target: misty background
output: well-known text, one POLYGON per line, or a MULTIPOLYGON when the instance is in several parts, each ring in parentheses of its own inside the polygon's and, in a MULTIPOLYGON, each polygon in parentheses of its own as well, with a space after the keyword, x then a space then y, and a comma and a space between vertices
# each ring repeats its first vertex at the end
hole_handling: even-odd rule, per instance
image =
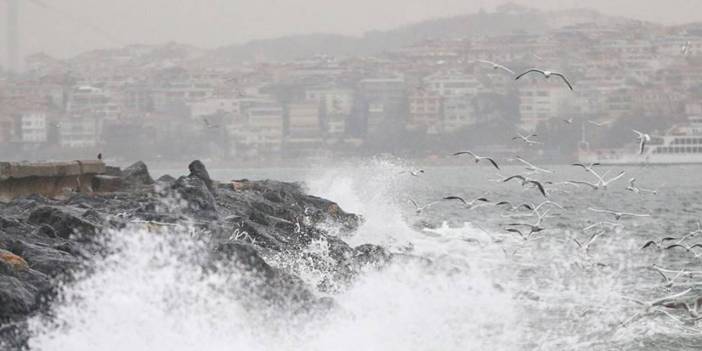
POLYGON ((385 153, 428 160, 440 159, 450 152, 468 147, 495 154, 526 154, 546 160, 564 162, 577 159, 579 149, 635 147, 631 127, 661 134, 702 111, 702 54, 701 5, 695 1, 677 0, 665 1, 415 1, 333 2, 316 0, 296 1, 150 1, 1 0, 0 30, 5 44, 11 41, 8 31, 9 3, 17 3, 18 64, 9 65, 7 45, 0 45, 3 78, 0 82, 0 158, 22 160, 90 157, 103 152, 109 160, 177 160, 194 157, 223 162, 234 160, 275 164, 304 157, 352 157, 385 153), (476 61, 483 59, 497 61, 518 71, 536 66, 565 72, 577 86, 573 93, 557 82, 533 77, 515 83, 512 77, 476 61), (543 144, 527 146, 511 140, 518 133, 536 133, 543 144), (587 121, 606 124, 596 128, 587 121))

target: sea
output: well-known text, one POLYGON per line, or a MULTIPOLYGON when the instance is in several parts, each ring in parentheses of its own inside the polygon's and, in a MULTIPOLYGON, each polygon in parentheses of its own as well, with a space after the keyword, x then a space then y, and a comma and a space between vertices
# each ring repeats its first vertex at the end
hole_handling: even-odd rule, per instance
MULTIPOLYGON (((339 311, 312 313, 300 321, 245 307, 247 303, 226 288, 228 280, 223 274, 203 271, 196 263, 202 245, 190 234, 178 240, 165 239, 134 228, 112 233, 111 245, 120 247, 76 281, 61 287, 61 297, 51 307, 51 318, 32 319, 30 350, 106 351, 111 350, 191 351, 266 350, 438 350, 702 350, 702 324, 684 310, 645 306, 646 302, 679 293, 692 300, 702 294, 702 255, 702 250, 641 248, 646 241, 689 235, 682 244, 702 243, 702 233, 694 235, 702 218, 702 166, 603 166, 596 169, 610 177, 623 171, 627 174, 604 189, 596 190, 563 182, 570 180, 595 181, 594 177, 581 168, 568 165, 543 165, 553 172, 528 175, 545 183, 549 198, 560 206, 546 204, 541 208, 543 230, 526 238, 506 230, 510 223, 536 223, 532 211, 494 206, 500 201, 538 205, 546 199, 535 188, 522 186, 519 181, 501 182, 504 177, 527 172, 522 166, 504 165, 500 169, 467 160, 451 166, 423 168, 424 173, 414 177, 407 172, 423 167, 415 162, 388 158, 377 158, 360 161, 313 163, 290 168, 210 169, 212 177, 224 183, 236 179, 273 179, 303 183, 308 192, 337 202, 344 210, 364 216, 363 225, 353 233, 342 234, 332 225, 325 229, 353 245, 371 243, 386 246, 390 251, 432 260, 400 260, 382 269, 365 271, 352 285, 331 293, 318 291, 319 296, 330 296, 339 304, 339 311), (460 196, 468 200, 485 196, 491 203, 470 210, 455 201, 440 201, 418 213, 410 200, 422 206, 448 196, 460 196), (605 209, 651 216, 620 218, 594 210, 605 209), (629 178, 635 178, 637 186, 654 192, 626 191, 629 178), (604 221, 616 223, 590 229, 583 228, 604 221)), ((313 288, 328 273, 299 261, 299 257, 278 257, 272 264, 291 268, 313 288)), ((184 170, 152 170, 155 176, 167 173, 177 176, 184 170)), ((324 255, 324 242, 309 248, 324 255)))

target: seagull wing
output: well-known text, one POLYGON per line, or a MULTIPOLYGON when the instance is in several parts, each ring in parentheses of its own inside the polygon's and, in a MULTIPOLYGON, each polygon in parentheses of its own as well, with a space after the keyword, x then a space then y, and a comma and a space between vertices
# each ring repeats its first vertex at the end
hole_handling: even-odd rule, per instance
POLYGON ((518 80, 524 76, 530 73, 535 72, 539 73, 545 76, 545 72, 541 70, 537 69, 531 69, 524 72, 515 77, 515 80, 518 80))
POLYGON ((653 240, 646 242, 641 248, 642 250, 647 248, 653 245, 660 248, 660 246, 654 241, 653 240))
POLYGON ((668 250, 679 247, 685 249, 687 251, 689 251, 687 247, 683 245, 679 244, 673 244, 675 245, 671 245, 664 248, 667 250, 668 250))
POLYGON ((515 176, 511 176, 501 181, 503 182, 507 182, 513 179, 518 179, 525 183, 526 179, 524 176, 520 175, 513 175, 515 176))
POLYGON ((475 158, 477 157, 473 152, 469 151, 459 151, 461 152, 457 152, 453 154, 452 155, 452 156, 469 155, 475 158))
POLYGON ((455 200, 462 202, 463 204, 467 206, 468 204, 462 197, 456 196, 446 196, 448 197, 444 197, 442 200, 450 201, 455 200))
POLYGON ((415 208, 419 209, 419 206, 415 200, 411 199, 409 199, 409 201, 415 208))
POLYGON ((552 73, 552 75, 560 77, 565 83, 569 88, 571 91, 574 90, 572 85, 565 75, 561 73, 552 73))
POLYGON ((495 68, 496 67, 505 71, 511 74, 516 74, 516 72, 509 68, 503 65, 499 64, 495 64, 495 68))
POLYGON ((692 291, 692 289, 688 289, 680 293, 661 298, 650 302, 651 307, 652 306, 656 306, 661 304, 667 301, 681 297, 687 294, 692 291))
POLYGON ((545 189, 541 183, 537 181, 531 180, 524 182, 528 184, 533 184, 537 187, 540 192, 544 197, 548 197, 546 193, 545 189))
POLYGON ((582 181, 578 181, 570 180, 565 182, 578 185, 585 185, 590 187, 594 190, 598 190, 598 186, 594 184, 588 182, 582 181))
POLYGON ((625 171, 621 171, 618 175, 614 177, 609 179, 605 184, 606 185, 615 181, 619 179, 625 175, 626 173, 625 171))
POLYGON ((498 165, 494 159, 486 157, 486 158, 483 159, 487 159, 496 169, 500 170, 499 166, 498 165))

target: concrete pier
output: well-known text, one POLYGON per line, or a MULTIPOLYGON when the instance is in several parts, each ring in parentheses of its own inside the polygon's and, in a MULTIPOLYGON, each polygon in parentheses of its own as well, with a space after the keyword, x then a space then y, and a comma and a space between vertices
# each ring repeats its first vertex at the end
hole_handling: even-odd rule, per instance
POLYGON ((9 201, 19 196, 34 194, 39 194, 49 197, 55 197, 63 195, 68 191, 81 192, 94 192, 93 184, 95 177, 105 173, 106 167, 102 161, 95 160, 83 161, 33 163, 0 162, 0 201, 9 201))

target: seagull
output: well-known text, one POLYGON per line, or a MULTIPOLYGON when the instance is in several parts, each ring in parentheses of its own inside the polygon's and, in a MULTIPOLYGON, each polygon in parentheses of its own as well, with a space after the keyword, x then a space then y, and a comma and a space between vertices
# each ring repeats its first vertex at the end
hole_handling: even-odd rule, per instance
POLYGON ((404 171, 403 171, 398 174, 405 174, 407 173, 411 175, 416 177, 426 172, 422 169, 416 169, 418 170, 404 171))
MULTIPOLYGON (((682 292, 650 301, 642 301, 637 299, 629 298, 624 298, 636 303, 645 307, 645 311, 638 312, 620 324, 620 326, 625 326, 637 319, 651 313, 656 312, 662 312, 670 315, 666 312, 655 308, 661 306, 665 303, 676 299, 686 295, 693 290, 692 289, 688 289, 682 292)), ((670 317, 676 320, 678 319, 671 316, 670 317)))
POLYGON ((564 119, 563 118, 563 122, 567 124, 572 124, 574 122, 574 118, 570 117, 572 118, 564 119))
POLYGON ((679 247, 684 249, 688 252, 695 248, 702 248, 702 243, 698 243, 687 247, 681 244, 675 244, 665 247, 666 251, 667 250, 679 247))
POLYGON ((480 161, 485 160, 489 161, 495 168, 499 170, 500 169, 498 165, 494 159, 489 157, 478 156, 478 155, 470 151, 461 151, 453 154, 453 156, 468 155, 472 156, 475 159, 475 163, 479 163, 480 161))
POLYGON ((626 216, 633 217, 649 217, 652 215, 648 214, 641 214, 622 212, 615 211, 607 209, 605 209, 587 208, 591 211, 593 212, 610 214, 614 216, 614 217, 617 221, 626 216))
POLYGON ((437 203, 439 202, 437 201, 431 202, 423 206, 419 206, 417 202, 415 200, 411 199, 409 199, 409 202, 413 204, 415 208, 415 211, 417 215, 421 214, 424 210, 432 206, 437 203))
POLYGON ((483 63, 491 65, 494 70, 496 70, 500 69, 511 74, 516 74, 516 72, 505 66, 491 61, 485 60, 478 60, 477 62, 483 63))
POLYGON ((546 228, 539 226, 541 225, 536 225, 525 223, 511 223, 506 226, 514 227, 515 226, 520 227, 518 226, 529 228, 529 233, 525 234, 517 229, 514 228, 510 228, 506 229, 507 231, 520 233, 521 234, 523 238, 527 238, 533 234, 536 233, 543 231, 546 228))
POLYGON ((632 131, 637 134, 637 138, 639 141, 640 145, 639 150, 640 148, 640 154, 644 153, 646 143, 651 141, 651 139, 650 135, 636 130, 632 131))
POLYGON ((515 159, 526 166, 526 169, 532 172, 539 173, 537 172, 548 173, 554 173, 554 171, 535 166, 535 165, 527 161, 519 156, 515 156, 515 159))
POLYGON ((585 181, 569 180, 565 182, 578 185, 585 185, 591 187, 593 190, 606 189, 608 185, 624 176, 626 172, 621 171, 617 176, 613 177, 608 180, 606 180, 601 176, 591 169, 590 172, 598 178, 598 183, 593 183, 585 181))
POLYGON ((582 229, 583 231, 587 231, 594 228, 603 227, 614 227, 621 226, 621 224, 619 223, 604 221, 603 221, 588 226, 582 229))
POLYGON ((448 196, 441 199, 444 201, 449 201, 456 200, 462 203, 467 208, 471 209, 479 206, 478 204, 476 207, 475 203, 478 202, 486 203, 490 202, 489 200, 483 197, 477 198, 469 202, 466 201, 466 200, 459 196, 448 196))
POLYGON ((597 122, 598 121, 588 120, 588 123, 598 127, 602 127, 607 125, 611 123, 611 121, 597 122))
POLYGON ((593 173, 593 167, 595 166, 599 166, 602 164, 595 162, 593 163, 588 164, 580 163, 574 163, 570 165, 575 166, 582 167, 585 171, 593 173))
POLYGON ((635 185, 636 179, 637 178, 630 178, 629 180, 629 184, 626 189, 627 190, 638 194, 639 193, 648 193, 657 194, 657 191, 655 190, 640 188, 635 185))
POLYGON ((569 81, 564 74, 558 72, 546 71, 538 69, 533 68, 519 75, 514 80, 518 80, 522 77, 528 74, 533 72, 535 73, 539 73, 545 77, 547 79, 548 79, 552 76, 556 76, 562 79, 564 83, 568 86, 570 90, 573 90, 572 84, 569 81))
POLYGON ((596 239, 600 236, 606 232, 602 230, 599 231, 594 233, 593 233, 585 244, 581 244, 577 239, 573 239, 578 246, 586 252, 589 250, 590 245, 592 245, 596 239))
POLYGON ((513 137, 512 140, 518 140, 522 141, 528 145, 542 144, 542 143, 535 141, 531 140, 531 138, 536 137, 538 136, 536 134, 526 135, 522 135, 521 133, 517 133, 517 136, 513 137))
POLYGON ((661 275, 663 279, 665 282, 664 287, 667 288, 672 288, 676 280, 682 276, 686 273, 685 270, 680 270, 673 278, 669 278, 660 268, 653 264, 652 269, 654 270, 661 275))
POLYGON ((523 187, 527 185, 534 185, 539 191, 543 196, 548 198, 548 196, 544 187, 539 181, 533 180, 525 177, 521 175, 514 175, 503 180, 502 182, 507 182, 513 179, 517 179, 521 180, 521 184, 523 187))
POLYGON ((670 237, 666 237, 659 240, 660 241, 651 240, 647 242, 643 245, 641 249, 645 249, 651 246, 655 246, 656 248, 661 249, 664 242, 669 241, 674 241, 680 239, 678 238, 670 237))
POLYGON ((517 210, 521 208, 524 208, 531 211, 535 211, 532 205, 525 203, 522 204, 518 206, 514 206, 511 202, 507 201, 501 201, 495 204, 496 207, 502 206, 506 206, 507 207, 509 211, 513 211, 517 210))

